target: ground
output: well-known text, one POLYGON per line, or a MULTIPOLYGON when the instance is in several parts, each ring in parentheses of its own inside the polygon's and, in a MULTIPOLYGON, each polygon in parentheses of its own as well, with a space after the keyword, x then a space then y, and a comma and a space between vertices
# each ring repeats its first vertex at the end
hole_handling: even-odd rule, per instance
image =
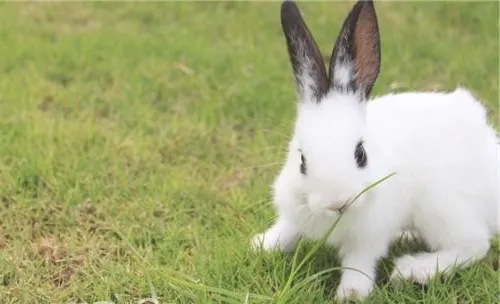
MULTIPOLYGON (((111 301, 118 303, 138 303, 140 299, 155 298, 161 303, 332 303, 340 272, 334 250, 321 246, 312 254, 315 244, 307 243, 292 254, 253 254, 248 243, 254 233, 263 231, 274 218, 269 187, 281 164, 294 117, 294 82, 279 22, 279 2, 272 2, 28 3, 0 3, 0 303, 55 303, 111 301)), ((499 95, 498 2, 404 2, 376 2, 382 36, 382 71, 373 92, 376 96, 390 91, 452 89, 458 84, 469 88, 489 109, 491 122, 498 128, 499 95)), ((499 303, 498 266, 499 244, 497 240, 484 262, 445 278, 439 278, 424 287, 411 284, 396 286, 387 283, 393 257, 421 248, 418 244, 395 244, 390 256, 381 262, 378 286, 369 303, 499 303)), ((340 25, 353 2, 302 3, 300 7, 327 58, 340 25)))

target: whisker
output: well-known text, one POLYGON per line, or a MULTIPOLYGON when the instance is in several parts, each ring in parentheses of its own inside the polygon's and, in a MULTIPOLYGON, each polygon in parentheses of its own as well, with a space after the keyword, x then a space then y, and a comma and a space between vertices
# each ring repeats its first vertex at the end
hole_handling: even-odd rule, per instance
POLYGON ((267 129, 263 129, 259 131, 263 133, 265 133, 275 134, 279 135, 283 138, 285 138, 289 140, 291 137, 292 136, 288 133, 290 132, 284 132, 279 130, 271 129, 273 130, 267 129))
POLYGON ((257 151, 267 151, 275 149, 283 150, 287 150, 288 149, 283 149, 282 145, 275 145, 277 146, 272 146, 264 147, 260 149, 256 150, 257 151))
POLYGON ((283 165, 283 162, 274 162, 276 163, 259 164, 245 167, 241 167, 241 169, 248 169, 261 168, 270 167, 274 166, 283 165))
POLYGON ((250 151, 251 153, 249 154, 254 155, 265 155, 270 154, 268 155, 273 156, 281 158, 285 157, 288 153, 288 149, 287 148, 279 147, 265 147, 267 148, 263 148, 252 151, 250 151))

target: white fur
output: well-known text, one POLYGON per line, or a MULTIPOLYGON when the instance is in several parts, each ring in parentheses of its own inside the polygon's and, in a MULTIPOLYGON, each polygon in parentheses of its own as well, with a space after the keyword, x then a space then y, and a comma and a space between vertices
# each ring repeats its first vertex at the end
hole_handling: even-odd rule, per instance
POLYGON ((351 65, 347 62, 343 62, 339 60, 337 60, 335 66, 335 74, 333 75, 334 79, 334 82, 342 86, 347 86, 353 75, 353 69, 351 65))
POLYGON ((356 96, 333 91, 319 103, 300 102, 294 135, 290 143, 286 162, 274 184, 274 205, 278 214, 277 222, 266 232, 253 237, 254 248, 292 250, 300 236, 315 240, 321 239, 338 217, 338 213, 330 210, 336 209, 372 183, 391 173, 396 174, 363 195, 349 207, 328 239, 328 244, 338 246, 344 267, 357 269, 363 273, 348 269, 344 270, 337 293, 338 298, 363 298, 372 292, 376 261, 385 255, 391 242, 406 228, 416 232, 431 248, 432 252, 404 256, 397 259, 392 279, 412 279, 423 284, 438 271, 446 272, 455 264, 464 266, 485 256, 489 248, 489 238, 500 230, 498 218, 499 208, 500 145, 494 131, 488 124, 484 108, 467 90, 459 88, 449 93, 413 93, 391 94, 361 104, 356 96), (367 166, 363 169, 357 168, 354 158, 355 145, 363 138, 367 157, 367 166), (307 176, 301 175, 299 169, 301 149, 307 161, 307 176))

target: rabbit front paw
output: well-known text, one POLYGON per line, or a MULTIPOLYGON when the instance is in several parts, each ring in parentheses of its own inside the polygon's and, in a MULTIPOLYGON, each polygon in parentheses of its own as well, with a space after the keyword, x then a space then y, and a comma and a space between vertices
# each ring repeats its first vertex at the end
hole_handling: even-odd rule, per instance
POLYGON ((272 251, 277 250, 281 251, 286 252, 292 251, 295 247, 298 239, 298 235, 291 226, 282 221, 278 221, 277 223, 270 228, 264 233, 259 234, 255 235, 252 239, 252 249, 255 250, 262 249, 265 251, 272 251))
POLYGON ((359 280, 342 280, 337 290, 336 296, 337 300, 342 301, 340 302, 347 301, 357 301, 362 300, 369 296, 373 289, 373 282, 365 277, 359 277, 359 280))

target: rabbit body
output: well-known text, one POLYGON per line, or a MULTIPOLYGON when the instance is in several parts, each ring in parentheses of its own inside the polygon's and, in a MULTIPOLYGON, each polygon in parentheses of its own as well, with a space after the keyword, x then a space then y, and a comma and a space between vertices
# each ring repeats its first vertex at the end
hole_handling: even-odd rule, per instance
POLYGON ((500 231, 499 210, 500 144, 494 130, 488 123, 485 109, 466 89, 458 88, 453 92, 415 92, 392 94, 368 100, 368 96, 378 74, 380 61, 376 15, 371 1, 359 1, 347 17, 333 51, 328 77, 317 48, 294 3, 287 1, 282 5, 282 22, 298 90, 297 118, 293 137, 289 144, 286 161, 273 186, 273 202, 278 215, 275 223, 264 233, 256 235, 253 239, 254 248, 288 251, 293 250, 300 236, 315 240, 322 239, 338 218, 338 224, 328 238, 327 243, 338 247, 344 269, 337 293, 339 299, 365 298, 373 289, 376 262, 387 253, 390 244, 402 230, 411 229, 428 245, 431 251, 399 257, 395 263, 392 280, 410 279, 423 284, 439 272, 448 273, 454 265, 463 267, 484 257, 488 251, 490 238, 500 231), (353 200, 362 190, 391 173, 395 174, 353 200))
MULTIPOLYGON (((414 230, 430 248, 439 253, 423 253, 415 256, 407 255, 397 259, 393 279, 405 278, 424 283, 439 270, 445 271, 456 262, 466 264, 485 256, 489 248, 489 238, 499 231, 499 205, 500 147, 494 131, 488 124, 484 108, 467 90, 460 88, 450 93, 409 93, 393 94, 374 99, 367 104, 365 146, 371 161, 375 167, 369 174, 375 179, 394 172, 396 174, 369 191, 366 198, 354 202, 343 215, 326 241, 337 247, 346 267, 361 267, 364 274, 353 271, 346 271, 338 291, 339 298, 365 297, 371 292, 375 271, 376 261, 387 253, 388 247, 400 231, 408 228, 414 230)), ((331 130, 332 120, 326 117, 352 117, 348 110, 344 112, 332 101, 310 106, 322 114, 309 113, 312 121, 298 120, 295 135, 290 144, 286 163, 274 184, 274 204, 279 216, 275 224, 264 234, 257 235, 254 239, 254 246, 262 245, 269 250, 278 248, 284 251, 292 251, 299 236, 317 240, 323 238, 340 214, 336 212, 307 206, 308 185, 299 171, 300 159, 298 140, 304 122, 311 136, 323 129, 331 130), (314 130, 313 120, 319 130, 314 130), (330 115, 324 115, 331 109, 330 115)), ((318 135, 317 140, 324 140, 323 136, 318 135)))

